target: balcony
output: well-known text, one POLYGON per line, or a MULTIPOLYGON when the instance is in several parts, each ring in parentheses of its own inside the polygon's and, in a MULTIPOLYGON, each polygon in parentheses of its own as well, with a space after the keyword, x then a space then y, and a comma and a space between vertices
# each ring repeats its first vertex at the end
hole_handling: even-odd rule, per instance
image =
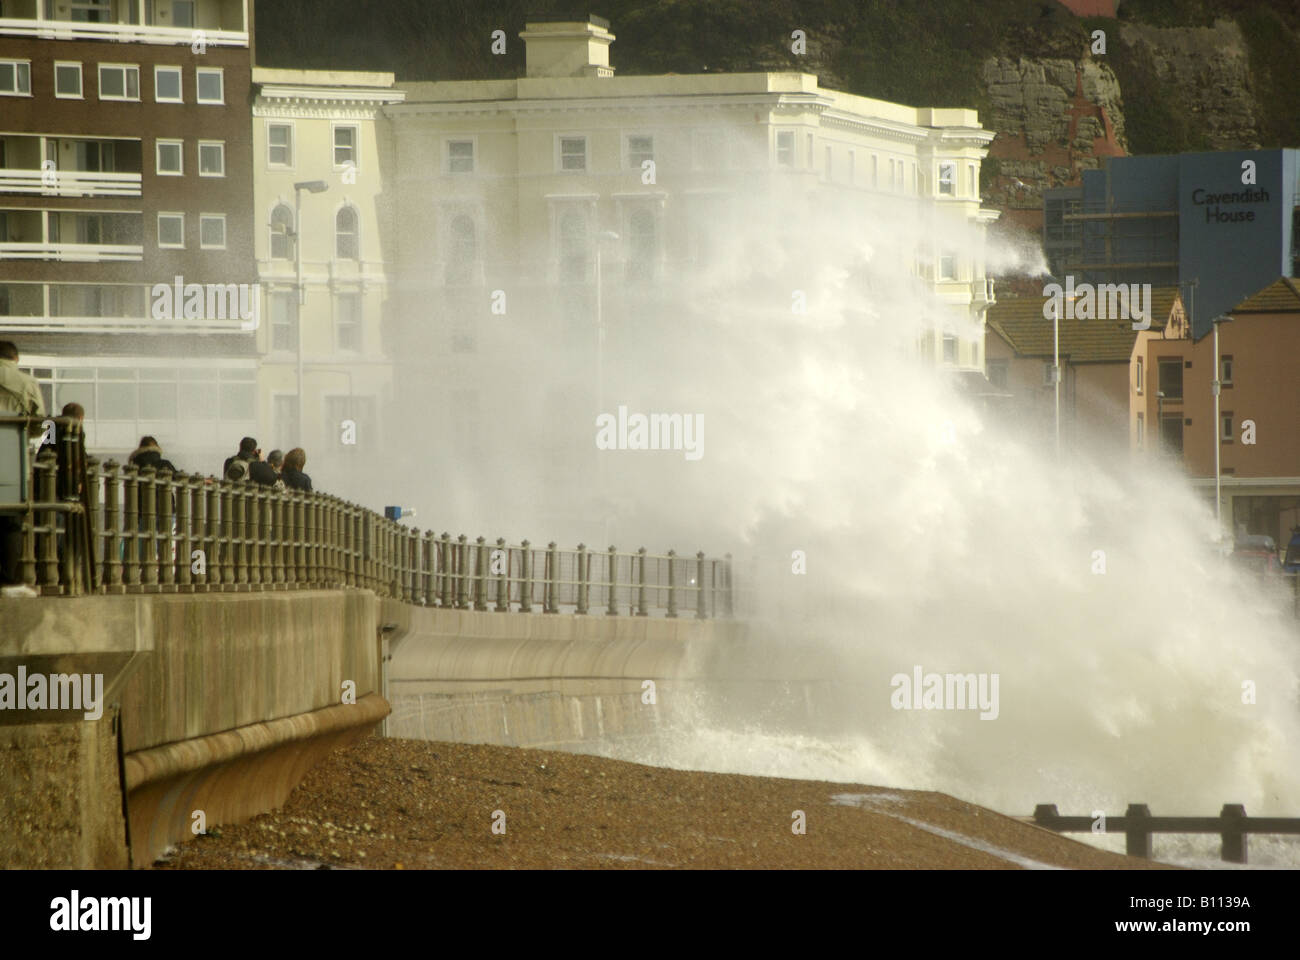
POLYGON ((0 283, 0 334, 53 332, 98 334, 119 333, 145 334, 166 332, 247 333, 249 327, 237 316, 223 317, 218 315, 199 317, 155 317, 153 287, 142 284, 0 283))
POLYGON ((11 210, 0 210, 0 260, 42 260, 68 262, 102 262, 141 261, 143 257, 141 215, 136 213, 95 213, 71 211, 11 210))
POLYGON ((0 169, 0 193, 38 194, 43 196, 72 197, 118 196, 141 197, 141 173, 131 173, 46 170, 0 169))
POLYGON ((183 45, 188 46, 200 40, 210 46, 249 47, 244 0, 174 0, 167 4, 151 0, 8 0, 4 4, 5 17, 0 17, 0 35, 62 40, 98 40, 183 45))
POLYGON ((141 196, 142 153, 140 139, 65 137, 36 134, 0 134, 0 193, 23 194, 62 197, 86 197, 141 196))

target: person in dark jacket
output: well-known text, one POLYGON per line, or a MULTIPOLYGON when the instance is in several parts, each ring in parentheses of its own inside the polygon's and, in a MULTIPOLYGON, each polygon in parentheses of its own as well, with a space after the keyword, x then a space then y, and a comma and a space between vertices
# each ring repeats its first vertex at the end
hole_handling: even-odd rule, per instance
POLYGON ((273 468, 261 460, 261 452, 254 438, 244 436, 241 440, 238 452, 223 463, 223 478, 234 481, 249 479, 266 486, 273 486, 278 478, 273 468))
MULTIPOLYGON (((168 491, 163 498, 153 500, 156 513, 155 531, 148 531, 144 521, 146 498, 158 492, 158 488, 141 483, 137 489, 137 507, 138 529, 143 535, 137 539, 137 553, 143 559, 145 546, 144 539, 152 532, 164 533, 171 530, 172 522, 170 515, 174 509, 174 499, 168 491)), ((164 458, 158 442, 154 437, 146 435, 140 439, 139 447, 128 457, 127 463, 142 471, 147 468, 154 468, 155 478, 165 470, 169 470, 174 480, 179 471, 171 461, 164 458)))
POLYGON ((288 489, 312 492, 311 478, 302 471, 305 466, 306 458, 305 451, 301 448, 294 448, 287 453, 284 458, 284 465, 280 475, 288 489))
POLYGON ((179 472, 171 461, 163 458, 161 450, 157 440, 151 436, 145 436, 141 438, 138 448, 128 458, 128 464, 136 466, 139 471, 147 467, 152 467, 156 473, 161 473, 164 469, 170 471, 173 475, 179 472))

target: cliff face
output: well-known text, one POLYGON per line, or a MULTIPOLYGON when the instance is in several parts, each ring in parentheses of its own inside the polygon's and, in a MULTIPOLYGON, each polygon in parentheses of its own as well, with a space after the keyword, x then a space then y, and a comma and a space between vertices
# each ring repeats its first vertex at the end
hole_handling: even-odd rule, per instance
POLYGON ((1109 66, 1095 59, 1017 59, 994 57, 983 62, 983 79, 992 108, 983 122, 999 134, 989 149, 996 175, 985 179, 986 202, 1004 211, 1004 220, 1034 230, 1040 230, 1042 194, 1046 188, 1078 182, 1082 170, 1098 167, 1101 157, 1126 155, 1128 147, 1119 84, 1109 66))
POLYGON ((1212 27, 1157 27, 1127 22, 1108 29, 1108 54, 1094 56, 1085 52, 1078 60, 992 57, 982 62, 982 79, 991 107, 983 122, 999 134, 989 150, 993 159, 983 183, 986 203, 1003 211, 1003 223, 1041 233, 1043 190, 1078 183, 1084 170, 1099 166, 1103 157, 1185 150, 1251 149, 1260 147, 1260 126, 1247 43, 1236 23, 1221 19, 1212 27))

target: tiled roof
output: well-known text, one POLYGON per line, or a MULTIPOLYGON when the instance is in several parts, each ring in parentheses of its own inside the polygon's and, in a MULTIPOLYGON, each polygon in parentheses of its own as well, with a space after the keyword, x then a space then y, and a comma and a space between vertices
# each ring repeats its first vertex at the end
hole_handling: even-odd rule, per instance
MULTIPOLYGON (((1131 321, 1087 320, 1060 319, 1060 353, 1074 363, 1103 363, 1126 362, 1130 359, 1137 332, 1131 329, 1131 321)), ((1053 355, 1054 323, 1043 316, 1044 297, 1032 297, 999 301, 988 309, 987 324, 996 332, 1022 357, 1049 357, 1053 355)), ((1164 328, 1179 293, 1176 286, 1152 289, 1152 329, 1164 328)))
POLYGON ((1300 290, 1295 279, 1283 277, 1249 297, 1228 313, 1235 315, 1239 313, 1285 313, 1300 312, 1300 290))

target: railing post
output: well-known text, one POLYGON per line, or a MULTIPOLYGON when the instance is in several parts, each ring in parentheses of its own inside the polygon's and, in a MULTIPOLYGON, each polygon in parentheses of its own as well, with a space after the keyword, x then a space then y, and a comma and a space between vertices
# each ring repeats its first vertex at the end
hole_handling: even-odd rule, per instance
POLYGON ((271 561, 271 539, 273 535, 272 516, 272 501, 275 495, 274 490, 267 488, 259 494, 257 505, 258 515, 256 581, 262 591, 273 587, 273 575, 271 561))
POLYGON ((616 589, 617 585, 617 554, 615 545, 611 545, 608 549, 608 593, 606 614, 614 617, 618 614, 616 589))
POLYGON ((488 553, 484 536, 478 536, 476 540, 476 571, 474 605, 474 609, 480 611, 486 611, 488 607, 487 599, 488 593, 487 579, 488 575, 488 553))
POLYGON ((731 618, 734 614, 734 599, 732 575, 732 555, 728 552, 725 556, 724 573, 724 582, 725 618, 731 618))
MULTIPOLYGON (((44 518, 40 525, 44 531, 40 536, 38 552, 38 578, 41 584, 41 593, 56 594, 63 592, 60 576, 57 543, 58 512, 51 510, 40 511, 44 518)), ((47 451, 39 455, 36 465, 37 477, 38 504, 55 504, 57 496, 57 459, 53 452, 47 451)))
POLYGON ((206 534, 205 547, 205 558, 206 576, 204 581, 206 590, 210 592, 215 588, 219 590, 222 583, 220 529, 220 505, 222 481, 208 476, 204 481, 206 534))
POLYGON ((271 495, 271 525, 270 538, 272 583, 274 588, 281 589, 285 582, 285 567, 284 548, 286 519, 285 514, 285 494, 281 491, 273 491, 271 495))
POLYGON ((306 507, 305 500, 306 494, 301 491, 295 491, 293 498, 293 529, 292 540, 294 577, 293 584, 296 588, 304 586, 307 579, 307 561, 305 545, 305 534, 306 522, 305 511, 306 507))
POLYGON ((506 548, 506 542, 504 538, 497 538, 497 549, 500 553, 501 564, 497 582, 497 596, 495 608, 496 612, 509 612, 509 586, 508 582, 509 568, 509 552, 506 548))
POLYGON ((232 481, 220 480, 218 483, 221 515, 220 519, 222 586, 234 589, 236 583, 233 518, 232 497, 233 499, 232 481))
POLYGON ((520 601, 520 612, 531 612, 532 606, 532 557, 529 540, 524 539, 521 544, 521 578, 520 601))
POLYGON ((177 591, 183 593, 193 593, 192 553, 193 549, 192 510, 192 499, 194 488, 193 478, 184 472, 176 476, 177 490, 177 532, 178 536, 176 561, 177 567, 177 591))
POLYGON ((173 532, 175 513, 173 474, 169 469, 163 469, 155 475, 155 486, 157 506, 156 525, 159 533, 158 548, 161 591, 169 593, 176 593, 176 560, 177 544, 173 532))
POLYGON ((1149 820, 1151 816, 1148 805, 1144 804, 1130 804, 1125 812, 1126 826, 1125 832, 1126 838, 1126 855, 1150 859, 1152 855, 1152 838, 1150 828, 1142 821, 1149 820))
POLYGON ((588 613, 588 602, 589 598, 588 591, 589 558, 586 545, 581 543, 577 546, 577 575, 578 583, 576 613, 584 615, 588 613))
POLYGON ((426 531, 421 541, 420 549, 422 553, 421 592, 420 603, 425 606, 432 606, 436 604, 436 576, 435 572, 436 554, 435 533, 431 529, 426 531))
POLYGON ((124 506, 124 539, 123 554, 126 586, 131 593, 139 592, 141 581, 140 571, 139 508, 139 491, 138 468, 128 463, 123 470, 124 482, 123 498, 124 506))
POLYGON ((671 549, 667 553, 668 561, 667 612, 667 618, 676 618, 678 614, 675 572, 675 561, 676 557, 675 550, 671 549))
POLYGON ((636 616, 648 616, 646 591, 647 581, 646 567, 647 549, 643 546, 638 549, 639 565, 639 583, 638 588, 636 616))
POLYGON ((456 609, 469 609, 468 541, 467 535, 462 534, 457 537, 456 554, 456 571, 457 575, 456 592, 456 609))
POLYGON ((1248 838, 1244 823, 1246 816, 1244 805, 1224 803, 1221 813, 1223 823, 1221 853, 1222 861, 1232 863, 1247 864, 1248 838))
POLYGON ((123 593, 121 546, 120 529, 121 520, 119 490, 120 479, 119 475, 120 467, 116 461, 110 460, 104 464, 105 490, 104 531, 104 578, 105 588, 108 593, 123 593))
POLYGON ((546 590, 544 600, 544 613, 558 613, 559 558, 556 541, 552 541, 548 543, 546 590))
POLYGON ((440 582, 441 590, 439 603, 442 608, 454 606, 453 593, 453 561, 450 536, 445 530, 440 539, 439 558, 440 582))
POLYGON ((143 541, 143 585, 148 589, 157 587, 159 583, 159 561, 157 535, 158 520, 156 510, 157 473, 154 467, 146 467, 139 471, 139 499, 141 510, 138 528, 143 541))
POLYGON ((228 502, 230 521, 228 525, 223 525, 227 537, 229 554, 232 558, 231 581, 237 590, 244 590, 248 582, 245 543, 245 509, 247 489, 252 481, 246 480, 232 481, 229 485, 229 498, 228 502))
POLYGON ((697 610, 696 615, 697 619, 704 619, 708 616, 705 572, 706 568, 705 554, 700 550, 697 554, 697 570, 696 583, 697 591, 696 598, 697 610))

